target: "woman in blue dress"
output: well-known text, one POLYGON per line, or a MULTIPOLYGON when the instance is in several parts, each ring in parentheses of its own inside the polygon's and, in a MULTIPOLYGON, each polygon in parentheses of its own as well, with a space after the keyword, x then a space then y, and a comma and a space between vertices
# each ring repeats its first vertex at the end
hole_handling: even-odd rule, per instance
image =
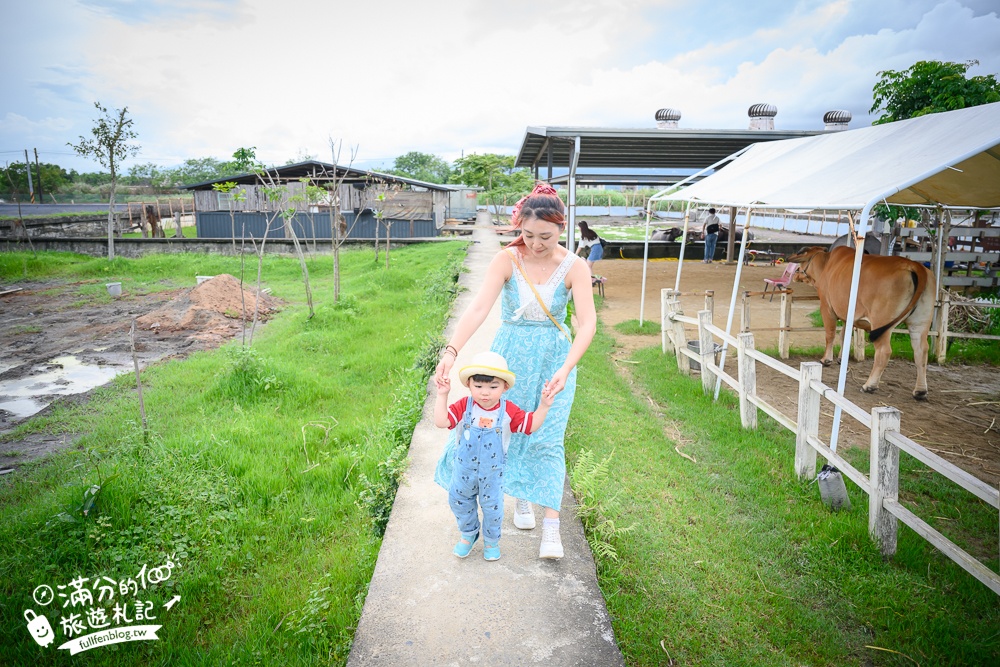
MULTIPOLYGON (((532 503, 543 506, 544 512, 539 558, 560 558, 564 555, 559 532, 559 514, 565 479, 564 435, 576 388, 576 366, 593 339, 597 326, 590 271, 585 261, 558 244, 566 225, 563 205, 552 186, 542 182, 513 209, 512 224, 521 235, 497 254, 490 263, 482 287, 459 321, 437 367, 436 378, 447 379, 458 352, 485 320, 497 298, 502 295, 502 321, 490 349, 504 356, 518 381, 506 395, 506 399, 530 409, 538 404, 543 390, 556 397, 543 427, 531 435, 511 434, 504 477, 504 492, 517 499, 514 520, 515 527, 527 530, 536 527, 532 503), (576 337, 571 339, 565 322, 569 297, 574 301, 576 337)), ((447 489, 451 478, 454 441, 453 433, 435 473, 435 480, 447 489)))

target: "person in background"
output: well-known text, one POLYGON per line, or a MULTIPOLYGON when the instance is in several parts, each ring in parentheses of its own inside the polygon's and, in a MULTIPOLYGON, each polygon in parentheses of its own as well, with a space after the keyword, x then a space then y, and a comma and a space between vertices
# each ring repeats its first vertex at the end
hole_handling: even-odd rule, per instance
POLYGON ((703 262, 707 263, 712 263, 715 253, 720 227, 720 221, 716 214, 716 209, 710 208, 708 211, 709 215, 705 221, 703 234, 705 243, 705 250, 703 262))
POLYGON ((603 252, 604 246, 603 241, 596 232, 591 229, 586 221, 580 221, 578 224, 581 236, 576 254, 586 259, 587 265, 593 275, 595 263, 603 258, 603 252))

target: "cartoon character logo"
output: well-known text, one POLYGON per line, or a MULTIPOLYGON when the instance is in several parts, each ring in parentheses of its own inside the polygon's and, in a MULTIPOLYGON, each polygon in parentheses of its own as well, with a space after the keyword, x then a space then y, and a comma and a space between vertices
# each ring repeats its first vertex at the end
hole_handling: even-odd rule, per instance
POLYGON ((52 628, 46 616, 37 616, 35 612, 31 609, 24 610, 24 617, 28 623, 27 627, 29 632, 39 646, 45 647, 52 643, 55 638, 52 628))

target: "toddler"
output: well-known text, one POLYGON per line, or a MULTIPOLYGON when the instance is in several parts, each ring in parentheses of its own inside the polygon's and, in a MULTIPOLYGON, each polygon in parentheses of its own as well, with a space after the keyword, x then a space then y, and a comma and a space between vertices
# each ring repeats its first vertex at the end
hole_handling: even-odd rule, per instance
POLYGON ((528 412, 503 398, 503 393, 515 384, 515 375, 509 371, 505 359, 495 352, 483 352, 474 357, 471 364, 459 371, 460 381, 469 388, 471 395, 448 405, 450 382, 447 378, 437 381, 437 399, 434 411, 434 422, 438 428, 460 429, 456 434, 455 464, 449 491, 449 504, 456 518, 461 537, 452 552, 461 559, 468 556, 482 529, 484 542, 484 559, 491 561, 500 559, 499 543, 503 513, 503 473, 510 433, 532 434, 541 427, 554 398, 547 388, 543 390, 539 406, 534 412, 528 412), (479 507, 483 514, 482 527, 479 520, 479 507))

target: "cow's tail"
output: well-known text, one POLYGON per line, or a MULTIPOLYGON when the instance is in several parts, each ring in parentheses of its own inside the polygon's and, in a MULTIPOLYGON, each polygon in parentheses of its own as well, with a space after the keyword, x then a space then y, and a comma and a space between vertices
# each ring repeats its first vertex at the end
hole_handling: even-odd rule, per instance
POLYGON ((887 331, 890 330, 910 315, 927 286, 928 280, 926 271, 918 271, 911 269, 910 272, 914 288, 914 292, 913 296, 908 304, 896 318, 888 324, 871 331, 869 340, 873 343, 887 331))

